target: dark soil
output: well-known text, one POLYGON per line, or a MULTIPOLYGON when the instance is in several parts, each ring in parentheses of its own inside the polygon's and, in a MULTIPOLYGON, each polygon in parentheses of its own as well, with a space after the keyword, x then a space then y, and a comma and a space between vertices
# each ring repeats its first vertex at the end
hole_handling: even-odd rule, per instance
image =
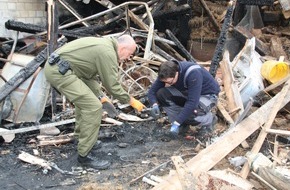
MULTIPOLYGON (((169 124, 167 127, 154 121, 149 121, 145 122, 126 122, 121 126, 101 127, 100 134, 108 131, 116 133, 113 137, 99 139, 102 141, 102 147, 95 152, 95 156, 101 159, 109 160, 111 163, 110 169, 98 171, 88 168, 81 168, 76 161, 77 157, 76 146, 73 142, 61 145, 53 146, 38 146, 38 141, 36 137, 40 131, 35 131, 27 133, 17 134, 14 140, 10 144, 1 142, 0 151, 0 189, 12 190, 35 189, 62 189, 60 190, 83 189, 97 184, 98 188, 94 187, 93 189, 149 189, 153 187, 146 183, 142 182, 142 177, 130 185, 130 181, 150 170, 170 160, 173 155, 182 155, 185 161, 193 157, 195 153, 194 149, 197 144, 197 140, 187 140, 181 136, 176 139, 172 139, 167 135, 169 124), (55 169, 46 171, 42 167, 24 162, 17 158, 19 154, 23 151, 33 155, 34 149, 39 151, 38 157, 54 163, 63 170, 70 171, 76 171, 77 175, 73 175, 63 174, 55 169)), ((174 169, 172 161, 157 170, 151 173, 152 174, 161 176, 169 173, 169 169, 174 169)), ((63 134, 73 132, 73 125, 67 125, 63 126, 58 126, 63 134)))

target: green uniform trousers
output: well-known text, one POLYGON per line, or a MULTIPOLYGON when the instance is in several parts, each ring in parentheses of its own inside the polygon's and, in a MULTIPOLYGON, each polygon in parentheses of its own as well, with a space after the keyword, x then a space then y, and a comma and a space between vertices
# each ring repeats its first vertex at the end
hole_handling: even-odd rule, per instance
POLYGON ((46 62, 44 71, 47 79, 54 88, 55 88, 71 102, 75 107, 76 120, 75 131, 75 136, 78 140, 78 154, 82 156, 86 156, 90 151, 97 141, 102 115, 102 105, 98 98, 97 98, 100 94, 100 86, 96 80, 92 79, 89 80, 85 79, 80 79, 74 74, 72 70, 68 70, 65 75, 60 74, 58 70, 58 65, 54 65, 52 66, 47 63, 46 62))

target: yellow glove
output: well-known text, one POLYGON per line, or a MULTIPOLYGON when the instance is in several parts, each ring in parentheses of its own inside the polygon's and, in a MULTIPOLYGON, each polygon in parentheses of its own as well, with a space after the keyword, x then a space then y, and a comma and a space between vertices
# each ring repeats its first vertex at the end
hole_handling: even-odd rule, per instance
POLYGON ((100 98, 100 100, 102 104, 106 102, 110 102, 108 98, 105 96, 104 96, 100 98))
POLYGON ((137 100, 133 97, 131 97, 130 104, 131 106, 139 112, 143 110, 145 107, 144 103, 143 105, 139 100, 137 100))

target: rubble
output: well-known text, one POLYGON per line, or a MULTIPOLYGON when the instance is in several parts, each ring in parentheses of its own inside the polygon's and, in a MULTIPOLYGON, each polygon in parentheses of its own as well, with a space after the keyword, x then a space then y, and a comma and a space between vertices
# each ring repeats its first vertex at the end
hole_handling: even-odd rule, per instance
MULTIPOLYGON (((47 57, 55 49, 68 41, 87 36, 117 36, 124 33, 129 33, 134 37, 138 45, 138 51, 132 59, 119 65, 121 83, 129 93, 147 103, 146 96, 147 90, 156 78, 159 65, 164 61, 172 59, 194 61, 207 68, 212 75, 219 81, 222 90, 217 108, 219 122, 215 137, 209 142, 201 142, 193 137, 186 140, 197 141, 196 153, 169 157, 166 161, 128 181, 129 186, 137 182, 146 183, 153 189, 217 189, 221 188, 254 189, 254 184, 249 180, 249 175, 254 176, 256 180, 273 189, 287 189, 289 185, 289 153, 282 155, 289 147, 290 125, 289 121, 290 81, 289 65, 290 45, 290 7, 287 1, 260 0, 254 1, 241 0, 235 1, 213 1, 195 0, 186 2, 157 0, 147 1, 128 1, 117 5, 110 1, 98 1, 106 10, 87 17, 82 17, 80 12, 64 0, 58 2, 75 17, 75 21, 61 25, 58 22, 55 1, 48 1, 52 19, 48 21, 48 28, 15 20, 6 20, 5 29, 33 34, 24 39, 15 38, 11 47, 11 40, 5 41, 0 45, 0 117, 1 127, 0 134, 7 143, 13 143, 16 134, 73 123, 75 122, 72 106, 65 98, 46 89, 41 100, 34 98, 39 95, 40 87, 36 85, 47 57), (157 31, 156 24, 168 19, 173 23, 181 24, 181 17, 188 18, 188 26, 191 30, 185 43, 181 37, 183 28, 177 25, 173 27, 165 24, 158 27, 167 27, 162 31, 157 31), (287 69, 273 70, 273 75, 279 75, 277 80, 273 80, 262 72, 262 67, 267 61, 282 62, 287 69), (270 166, 254 169, 252 158, 258 155, 267 156, 270 166), (232 164, 236 171, 216 170, 219 164, 228 156, 227 162, 232 164), (48 123, 39 123, 48 105, 54 107, 48 123), (157 171, 172 164, 174 169, 166 176, 158 175, 157 171), (271 154, 265 155, 262 146, 266 140, 275 139, 269 147, 271 154), (242 155, 229 155, 240 145, 244 146, 242 155), (28 110, 34 103, 38 106, 37 113, 28 110), (237 158, 243 158, 243 163, 233 164, 237 158), (285 118, 284 125, 276 121, 280 117, 285 118), (213 45, 207 49, 202 49, 207 43, 213 45), (201 55, 203 51, 212 52, 206 55, 201 55), (22 123, 35 123, 26 127, 22 123), (278 142, 277 138, 284 139, 284 143, 278 142), (285 175, 276 174, 283 170, 285 175), (11 67, 17 67, 16 71, 12 71, 11 67), (37 93, 32 93, 37 89, 37 93)), ((101 126, 124 126, 128 122, 138 123, 153 121, 147 112, 135 113, 127 106, 112 100, 121 113, 117 118, 111 118, 104 114, 101 126)), ((60 145, 72 142, 72 132, 54 137, 38 137, 38 146, 60 145)), ((60 170, 56 164, 41 159, 40 165, 50 170, 54 168, 64 174, 69 171, 60 170)), ((115 137, 118 133, 108 130, 99 137, 115 137)), ((166 120, 157 125, 166 126, 166 120)), ((23 159, 24 151, 18 156, 23 159)), ((86 4, 93 3, 89 1, 82 1, 86 4)))

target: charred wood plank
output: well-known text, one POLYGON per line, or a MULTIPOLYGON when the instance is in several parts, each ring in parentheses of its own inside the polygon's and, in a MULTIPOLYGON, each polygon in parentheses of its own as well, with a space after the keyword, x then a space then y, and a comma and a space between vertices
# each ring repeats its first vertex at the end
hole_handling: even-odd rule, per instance
POLYGON ((188 60, 193 62, 197 62, 196 61, 192 56, 185 48, 181 43, 169 29, 166 29, 166 33, 171 39, 172 40, 174 41, 177 46, 184 54, 187 59, 188 60))
MULTIPOLYGON (((2 102, 6 96, 7 96, 15 89, 33 74, 37 69, 40 65, 44 64, 47 58, 48 53, 47 55, 48 48, 47 47, 39 53, 32 61, 28 63, 26 67, 23 68, 9 80, 0 88, 0 102, 2 102)), ((64 44, 66 40, 64 39, 60 39, 59 43, 59 47, 60 46, 64 44)))
POLYGON ((172 60, 175 59, 175 58, 166 52, 162 49, 157 46, 156 47, 155 45, 154 52, 160 55, 166 59, 168 60, 172 60))
POLYGON ((82 27, 70 30, 71 31, 72 31, 76 33, 84 33, 89 36, 89 35, 93 35, 100 34, 103 32, 110 30, 115 30, 116 28, 117 23, 113 22, 111 23, 106 24, 104 23, 100 23, 93 25, 92 25, 88 27, 82 27))
POLYGON ((151 13, 153 17, 154 18, 157 13, 161 11, 160 10, 164 7, 166 0, 162 0, 158 2, 157 3, 153 8, 151 12, 151 13))
POLYGON ((174 9, 172 9, 164 11, 160 11, 155 14, 153 18, 156 19, 161 19, 165 17, 169 18, 172 17, 179 15, 185 14, 190 12, 191 10, 190 6, 188 4, 184 4, 184 5, 179 6, 174 9))
POLYGON ((215 50, 214 55, 211 62, 210 71, 209 69, 210 74, 214 77, 216 76, 216 72, 218 68, 219 62, 221 61, 222 57, 223 50, 225 45, 226 37, 229 27, 232 22, 232 17, 234 9, 234 5, 230 5, 227 9, 227 10, 220 34, 215 50))
MULTIPOLYGON (((14 30, 16 31, 29 33, 34 34, 46 31, 46 27, 41 26, 32 24, 29 24, 13 20, 9 20, 5 22, 5 25, 6 29, 10 30, 14 30)), ((89 36, 91 35, 84 32, 78 32, 66 30, 59 30, 59 34, 61 34, 69 38, 76 38, 89 36)))

